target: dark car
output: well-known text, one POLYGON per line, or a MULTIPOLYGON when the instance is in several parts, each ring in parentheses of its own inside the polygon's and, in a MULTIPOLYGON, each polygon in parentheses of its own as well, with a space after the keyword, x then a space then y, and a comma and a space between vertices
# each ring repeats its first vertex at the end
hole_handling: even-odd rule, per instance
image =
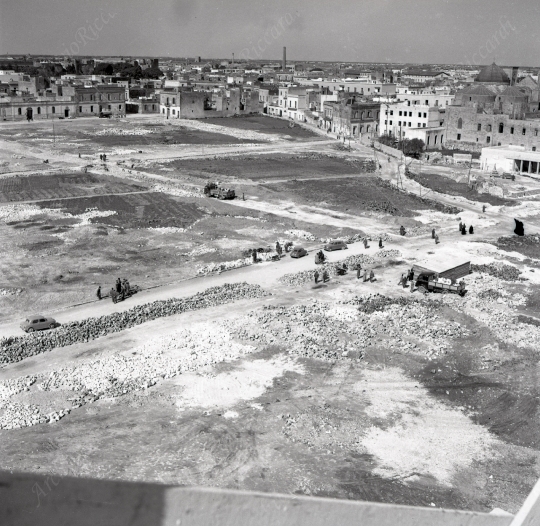
POLYGON ((23 321, 20 326, 23 331, 28 332, 33 332, 37 330, 53 329, 57 326, 57 322, 52 318, 41 315, 34 315, 30 316, 23 321))
POLYGON ((324 246, 324 250, 328 251, 341 250, 348 249, 348 248, 345 242, 341 240, 333 240, 328 243, 324 246))
POLYGON ((300 258, 305 256, 309 253, 302 247, 296 247, 294 248, 293 248, 290 254, 291 257, 296 258, 300 258))

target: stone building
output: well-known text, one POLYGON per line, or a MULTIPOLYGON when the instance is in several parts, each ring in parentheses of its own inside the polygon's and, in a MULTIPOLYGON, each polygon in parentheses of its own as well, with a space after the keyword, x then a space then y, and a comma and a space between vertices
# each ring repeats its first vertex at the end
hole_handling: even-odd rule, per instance
POLYGON ((511 85, 510 77, 498 66, 493 64, 482 69, 474 84, 457 93, 454 105, 448 106, 446 113, 446 134, 445 143, 447 147, 471 151, 479 151, 484 147, 514 145, 521 146, 533 152, 540 146, 539 130, 540 126, 539 86, 529 83, 511 85))
POLYGON ((352 97, 333 102, 328 101, 324 103, 324 113, 321 117, 322 123, 321 127, 332 132, 342 136, 359 137, 366 134, 370 134, 374 135, 378 134, 380 113, 381 107, 380 103, 358 101, 352 97))
POLYGON ((102 84, 89 87, 75 86, 76 116, 96 116, 103 112, 109 113, 113 115, 126 116, 126 106, 125 108, 126 94, 125 87, 112 84, 102 84))

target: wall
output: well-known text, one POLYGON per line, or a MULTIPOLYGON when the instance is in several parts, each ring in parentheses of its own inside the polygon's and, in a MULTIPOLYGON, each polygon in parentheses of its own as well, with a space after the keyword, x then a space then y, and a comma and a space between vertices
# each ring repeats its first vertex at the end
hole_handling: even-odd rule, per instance
POLYGON ((533 147, 540 150, 540 120, 515 120, 506 115, 500 114, 496 115, 479 113, 473 108, 454 106, 449 106, 446 111, 446 146, 472 151, 480 151, 482 147, 504 145, 522 145, 530 151, 533 147), (458 120, 462 118, 462 128, 458 129, 458 120), (499 123, 503 123, 503 132, 499 133, 499 123), (521 133, 525 127, 525 136, 521 133), (514 134, 510 133, 513 126, 514 134), (482 126, 478 131, 478 124, 482 126), (461 134, 460 140, 456 137, 461 134))

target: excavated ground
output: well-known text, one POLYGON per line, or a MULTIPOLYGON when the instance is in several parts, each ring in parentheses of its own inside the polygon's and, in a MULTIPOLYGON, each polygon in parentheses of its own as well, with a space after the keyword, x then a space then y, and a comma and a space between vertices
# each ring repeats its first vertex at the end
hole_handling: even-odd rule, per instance
MULTIPOLYGON (((231 158, 213 158, 167 161, 175 155, 171 145, 166 155, 143 159, 129 174, 129 154, 112 153, 107 170, 93 158, 94 170, 77 172, 78 153, 52 163, 66 172, 0 178, 0 247, 3 251, 0 305, 3 335, 14 336, 0 341, 0 456, 2 469, 245 489, 487 511, 497 507, 516 512, 540 474, 540 426, 538 381, 540 333, 540 267, 536 251, 538 210, 528 203, 490 208, 484 215, 476 195, 444 196, 444 204, 422 200, 358 169, 364 154, 354 162, 327 146, 286 153, 294 145, 275 119, 255 118, 211 122, 236 140, 244 133, 267 133, 284 152, 231 158), (468 291, 464 298, 452 295, 419 295, 397 285, 401 275, 428 255, 469 258, 475 271, 465 278, 468 291), (246 265, 246 251, 289 240, 315 251, 330 237, 350 237, 347 251, 329 254, 330 281, 315 285, 313 253, 301 260, 264 261, 228 272, 222 270, 246 265), (98 282, 108 289, 119 275, 147 289, 118 305, 94 301, 73 309, 67 306, 92 300, 98 282), (207 178, 244 182, 249 198, 230 203, 204 198, 199 191, 207 178), (28 337, 9 323, 31 312, 53 313, 65 327, 28 337), (353 270, 340 277, 334 270, 341 260, 375 270, 375 282, 362 282, 353 270), (528 238, 510 236, 513 217, 525 217, 528 238), (475 225, 475 236, 458 234, 457 221, 475 225), (438 246, 431 237, 433 227, 442 237, 438 246), (208 277, 179 282, 198 273, 208 277), (372 237, 366 250, 359 239, 372 237), (408 236, 397 234, 403 222, 408 236)), ((42 144, 9 161, 33 168, 41 157, 54 154, 42 144)), ((87 121, 65 123, 94 141, 90 130, 109 129, 118 123, 87 121)), ((42 125, 30 124, 24 132, 39 135, 42 125)), ((196 127, 197 133, 216 133, 213 128, 196 127)), ((120 125, 139 129, 146 121, 120 125)))

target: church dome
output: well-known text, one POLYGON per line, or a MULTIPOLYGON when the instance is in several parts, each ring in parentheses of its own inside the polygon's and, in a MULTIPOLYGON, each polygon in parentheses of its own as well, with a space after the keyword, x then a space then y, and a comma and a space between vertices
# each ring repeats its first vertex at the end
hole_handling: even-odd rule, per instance
POLYGON ((475 82, 494 84, 509 84, 511 83, 510 79, 507 75, 502 68, 494 63, 490 65, 483 68, 482 69, 477 77, 476 76, 475 82))

